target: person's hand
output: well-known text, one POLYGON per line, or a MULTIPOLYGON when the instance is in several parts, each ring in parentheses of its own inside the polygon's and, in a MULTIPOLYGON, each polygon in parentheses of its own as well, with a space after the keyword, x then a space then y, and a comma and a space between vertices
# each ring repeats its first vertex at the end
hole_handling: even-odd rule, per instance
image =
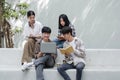
POLYGON ((50 55, 56 59, 57 55, 56 55, 53 53, 50 55))
POLYGON ((64 36, 63 35, 59 35, 58 38, 60 40, 64 40, 64 36))
POLYGON ((69 53, 65 53, 65 56, 69 56, 70 54, 69 53))
POLYGON ((29 37, 34 37, 33 33, 32 35, 31 33, 29 37))
POLYGON ((37 58, 44 56, 42 55, 44 54, 40 52, 37 54, 37 58))
POLYGON ((38 34, 34 36, 36 39, 40 39, 42 37, 40 36, 42 35, 38 34))

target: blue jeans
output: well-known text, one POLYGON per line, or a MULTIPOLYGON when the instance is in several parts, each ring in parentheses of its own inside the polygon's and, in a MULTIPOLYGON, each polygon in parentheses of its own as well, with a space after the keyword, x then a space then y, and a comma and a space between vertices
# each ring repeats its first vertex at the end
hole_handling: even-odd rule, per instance
POLYGON ((41 57, 35 60, 34 63, 36 71, 36 80, 44 80, 43 69, 44 68, 50 68, 54 67, 55 62, 52 56, 48 55, 41 57))
POLYGON ((58 48, 63 48, 63 42, 64 44, 65 40, 60 40, 57 38, 52 41, 55 42, 58 48))
POLYGON ((57 69, 60 74, 64 79, 65 80, 71 80, 67 73, 65 71, 69 69, 76 69, 77 73, 76 76, 76 80, 81 80, 82 72, 82 71, 85 66, 85 64, 81 62, 79 63, 75 66, 72 64, 65 63, 63 64, 59 67, 57 69))

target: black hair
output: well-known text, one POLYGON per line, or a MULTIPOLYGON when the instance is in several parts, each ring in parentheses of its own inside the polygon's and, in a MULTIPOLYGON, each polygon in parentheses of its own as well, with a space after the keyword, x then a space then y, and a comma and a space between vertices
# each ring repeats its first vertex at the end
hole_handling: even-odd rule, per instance
POLYGON ((42 28, 42 33, 51 33, 51 29, 49 27, 45 26, 42 28))
POLYGON ((62 28, 61 32, 63 35, 66 34, 70 33, 72 36, 72 31, 71 27, 67 26, 63 27, 65 28, 62 28))
POLYGON ((27 17, 31 17, 29 16, 33 15, 35 16, 35 12, 31 10, 30 9, 27 13, 27 17))
POLYGON ((60 23, 60 19, 62 18, 65 23, 64 27, 65 26, 69 26, 70 22, 66 14, 61 14, 59 17, 59 26, 58 24, 59 29, 62 29, 63 27, 60 23))

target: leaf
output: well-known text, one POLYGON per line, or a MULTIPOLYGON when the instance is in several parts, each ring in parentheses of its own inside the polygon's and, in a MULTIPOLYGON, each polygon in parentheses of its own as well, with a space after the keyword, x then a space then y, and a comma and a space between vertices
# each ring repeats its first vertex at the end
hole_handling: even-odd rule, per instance
POLYGON ((19 11, 21 15, 26 15, 27 11, 25 10, 21 10, 19 11))

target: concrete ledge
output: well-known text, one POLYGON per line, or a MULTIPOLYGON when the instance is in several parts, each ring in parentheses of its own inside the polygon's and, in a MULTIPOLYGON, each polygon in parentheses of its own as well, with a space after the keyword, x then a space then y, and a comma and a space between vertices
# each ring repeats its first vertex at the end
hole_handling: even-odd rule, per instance
MULTIPOLYGON (((86 66, 83 72, 82 80, 119 80, 120 78, 119 73, 120 75, 120 49, 87 49, 86 52, 86 66)), ((1 48, 0 51, 0 80, 36 80, 35 73, 36 75, 34 68, 30 69, 29 71, 23 72, 21 70, 21 64, 20 64, 22 53, 22 49, 14 48, 10 49, 12 48, 7 49, 5 48, 1 48)), ((63 80, 63 79, 59 74, 56 69, 56 67, 48 69, 44 69, 44 74, 45 80, 63 80)), ((70 69, 72 70, 68 70, 67 72, 70 76, 72 80, 76 80, 75 79, 76 70, 74 69, 70 69)), ((56 62, 58 63, 62 63, 63 55, 62 56, 58 50, 58 56, 56 62)))
MULTIPOLYGON (((106 68, 108 67, 104 68, 100 67, 99 68, 95 68, 91 67, 93 68, 85 68, 83 71, 82 80, 119 80, 120 78, 119 73, 120 75, 120 68, 114 68, 116 69, 112 68, 106 68)), ((34 68, 31 68, 30 70, 23 72, 22 72, 20 67, 14 66, 9 66, 11 67, 5 66, 7 67, 3 66, 1 67, 0 68, 0 80, 36 80, 35 73, 36 75, 34 68)), ((45 80, 63 80, 63 79, 59 74, 56 69, 56 67, 54 68, 44 69, 44 74, 45 80)), ((76 70, 75 69, 71 69, 66 72, 70 75, 70 76, 72 80, 75 80, 75 75, 76 77, 75 73, 76 75, 76 70)))
MULTIPOLYGON (((86 66, 120 66, 120 57, 119 59, 120 53, 120 49, 86 49, 86 66)), ((4 48, 0 48, 0 63, 1 63, 0 65, 14 65, 21 66, 21 65, 22 49, 14 48, 10 49, 12 48, 6 48, 8 49, 4 48)), ((62 63, 62 61, 64 57, 58 50, 58 56, 56 62, 57 63, 62 63)))

